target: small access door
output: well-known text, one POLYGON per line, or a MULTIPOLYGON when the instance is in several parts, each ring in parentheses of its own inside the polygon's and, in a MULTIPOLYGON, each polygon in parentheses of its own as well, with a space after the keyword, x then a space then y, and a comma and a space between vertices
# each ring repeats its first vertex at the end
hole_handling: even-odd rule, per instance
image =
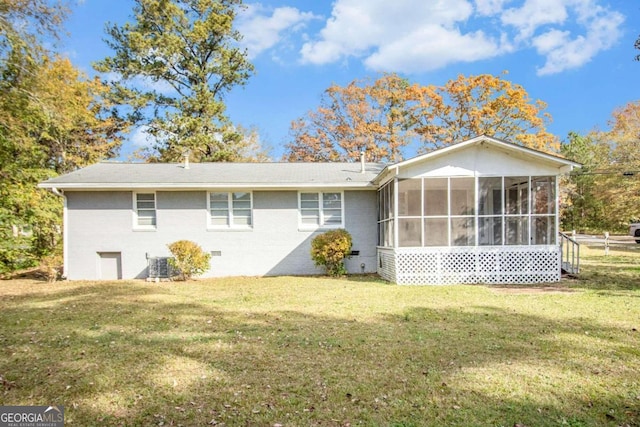
POLYGON ((121 252, 98 252, 98 269, 97 276, 99 280, 122 280, 122 273, 121 252))

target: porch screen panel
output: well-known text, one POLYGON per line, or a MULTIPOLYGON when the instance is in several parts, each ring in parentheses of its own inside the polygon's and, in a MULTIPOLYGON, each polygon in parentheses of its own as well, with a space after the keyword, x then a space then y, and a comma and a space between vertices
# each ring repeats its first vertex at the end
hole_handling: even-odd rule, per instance
POLYGON ((404 218, 400 217, 398 220, 398 238, 400 247, 413 247, 422 246, 421 218, 404 218))
POLYGON ((448 178, 425 178, 423 183, 424 237, 424 246, 449 246, 449 191, 448 178))
POLYGON ((547 245, 556 243, 556 224, 555 220, 556 208, 556 182, 555 177, 550 176, 548 177, 532 177, 531 184, 532 215, 531 224, 531 244, 547 245))
POLYGON ((450 186, 451 212, 451 246, 475 246, 475 178, 451 178, 450 186))
POLYGON ((398 181, 398 243, 400 247, 417 247, 422 246, 422 179, 407 179, 398 181))
POLYGON ((422 186, 421 179, 407 179, 398 181, 398 216, 422 216, 421 207, 421 196, 422 186))
POLYGON ((529 177, 504 177, 504 184, 505 206, 505 244, 510 245, 528 245, 529 243, 529 181, 529 177))
POLYGON ((393 230, 394 220, 393 222, 394 185, 393 180, 382 187, 378 192, 378 245, 381 246, 389 247, 393 246, 394 239, 393 234, 393 230))
POLYGON ((424 212, 425 216, 448 216, 448 205, 449 201, 448 194, 448 178, 426 178, 424 181, 424 212))
POLYGON ((424 218, 425 242, 424 246, 448 246, 448 218, 424 218))
POLYGON ((479 191, 478 198, 478 245, 502 245, 503 224, 502 217, 503 213, 502 202, 502 177, 481 177, 478 181, 478 187, 479 191))

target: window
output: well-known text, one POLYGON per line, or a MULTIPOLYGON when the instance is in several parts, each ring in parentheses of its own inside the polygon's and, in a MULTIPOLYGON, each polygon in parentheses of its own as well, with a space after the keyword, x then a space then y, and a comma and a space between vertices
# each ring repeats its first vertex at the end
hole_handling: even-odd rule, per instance
POLYGON ((155 229, 156 225, 156 206, 155 193, 134 193, 134 211, 135 215, 134 222, 134 227, 144 229, 155 229))
POLYGON ((337 228, 343 226, 343 216, 342 193, 338 192, 305 192, 299 194, 300 225, 304 228, 313 228, 318 227, 337 228))
POLYGON ((252 192, 210 192, 208 197, 209 215, 209 226, 215 228, 248 228, 252 226, 252 192))

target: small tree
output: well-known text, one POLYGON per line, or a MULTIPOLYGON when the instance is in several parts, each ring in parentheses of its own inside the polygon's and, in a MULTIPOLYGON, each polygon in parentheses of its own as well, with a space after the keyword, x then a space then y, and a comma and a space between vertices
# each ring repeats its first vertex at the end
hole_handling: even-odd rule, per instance
POLYGON ((311 256, 316 265, 325 267, 327 274, 334 276, 339 276, 347 273, 344 263, 344 259, 349 255, 352 245, 352 239, 350 234, 344 229, 337 229, 318 235, 312 240, 311 249, 311 256))
POLYGON ((208 270, 210 266, 209 262, 211 255, 203 250, 199 245, 191 241, 185 240, 181 240, 167 245, 173 256, 169 261, 170 266, 177 270, 180 280, 189 280, 194 276, 202 274, 208 270))

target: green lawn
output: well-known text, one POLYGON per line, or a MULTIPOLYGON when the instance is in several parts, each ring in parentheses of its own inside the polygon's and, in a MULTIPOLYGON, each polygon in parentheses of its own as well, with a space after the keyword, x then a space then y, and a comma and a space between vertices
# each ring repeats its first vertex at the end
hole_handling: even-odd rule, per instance
POLYGON ((65 405, 66 425, 128 425, 385 426, 455 425, 466 426, 611 426, 640 425, 640 253, 615 251, 608 257, 585 248, 582 279, 533 288, 472 286, 400 287, 367 277, 336 279, 287 277, 204 280, 189 283, 101 282, 72 282, 0 281, 0 405, 65 405))

